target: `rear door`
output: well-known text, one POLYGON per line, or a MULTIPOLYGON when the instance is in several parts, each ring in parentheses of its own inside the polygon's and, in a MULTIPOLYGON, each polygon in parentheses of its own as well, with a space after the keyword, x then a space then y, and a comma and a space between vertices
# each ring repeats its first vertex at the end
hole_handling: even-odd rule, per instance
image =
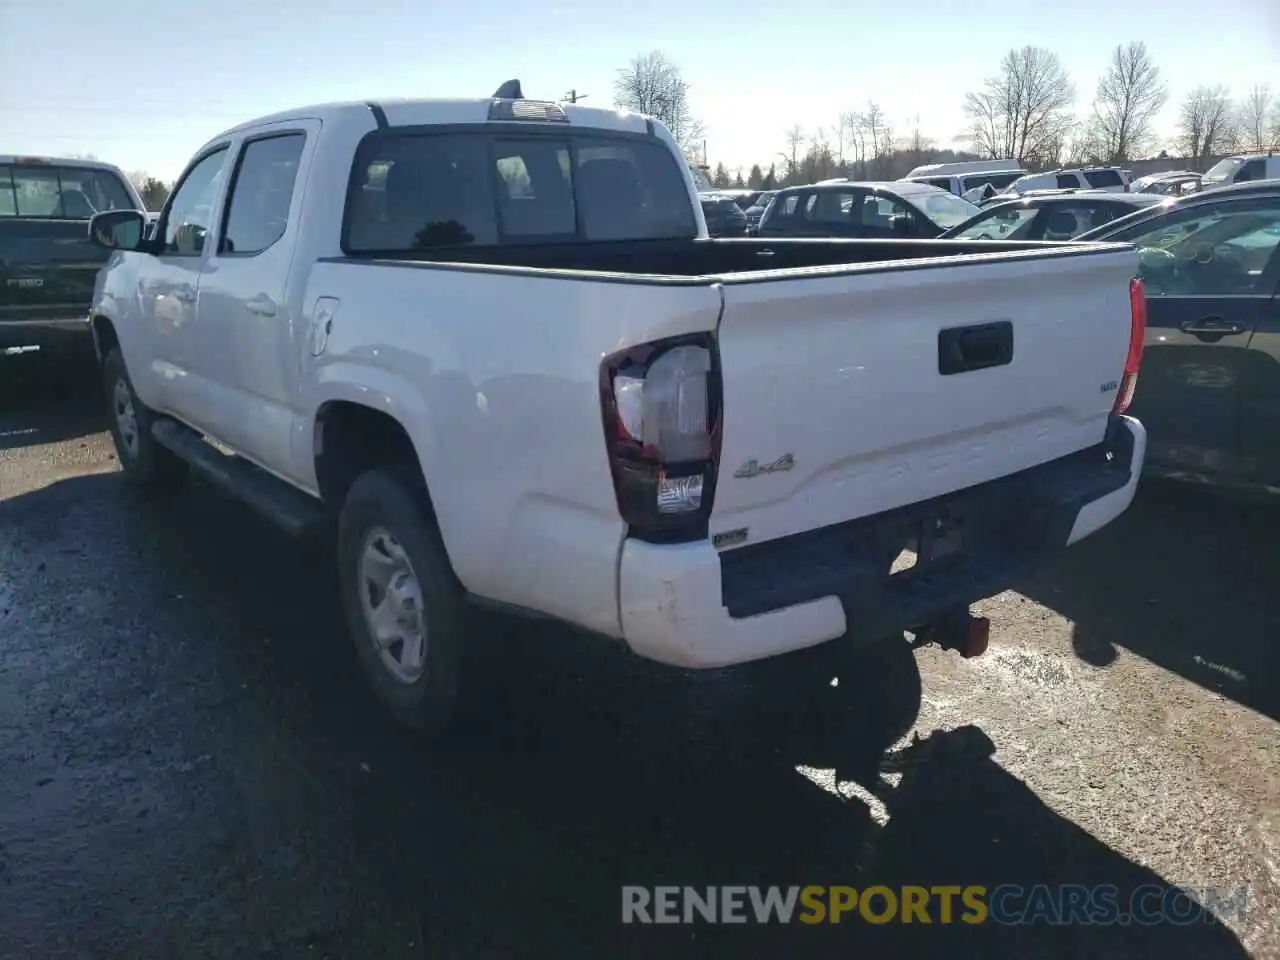
POLYGON ((106 209, 135 207, 132 197, 116 175, 104 169, 39 163, 0 164, 0 323, 42 323, 59 320, 83 320, 90 306, 97 271, 109 253, 89 243, 87 222, 94 213, 106 209))
MULTIPOLYGON (((1263 197, 1245 197, 1195 205, 1131 227, 1107 238, 1133 242, 1139 247, 1148 306, 1146 347, 1132 411, 1149 429, 1148 463, 1164 472, 1181 473, 1213 479, 1232 479, 1243 470, 1241 423, 1257 423, 1241 406, 1251 338, 1272 309, 1274 289, 1270 271, 1280 233, 1280 199, 1263 197)), ((1251 437, 1246 447, 1254 450, 1243 459, 1257 462, 1257 440, 1251 437)))
POLYGON ((784 272, 724 277, 724 311, 718 334, 725 410, 720 473, 710 526, 713 534, 749 526, 753 542, 817 528, 932 498, 1064 456, 1102 441, 1125 360, 1130 332, 1129 281, 1138 268, 1132 249, 1084 246, 983 256, 937 266, 870 264, 790 275, 784 272), (974 327, 996 347, 1012 344, 1009 362, 944 374, 939 334, 974 327), (751 462, 787 465, 766 471, 750 469, 751 462))

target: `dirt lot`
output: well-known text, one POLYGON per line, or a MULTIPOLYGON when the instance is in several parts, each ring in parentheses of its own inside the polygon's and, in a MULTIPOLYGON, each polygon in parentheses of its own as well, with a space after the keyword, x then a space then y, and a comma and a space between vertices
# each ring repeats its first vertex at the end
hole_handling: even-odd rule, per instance
POLYGON ((1147 489, 1124 520, 1073 550, 1050 572, 983 605, 993 620, 992 651, 977 660, 892 647, 850 660, 837 686, 820 686, 799 702, 778 694, 760 670, 693 676, 654 667, 552 626, 477 622, 478 673, 455 741, 429 751, 391 727, 365 692, 341 624, 329 559, 284 537, 198 482, 170 502, 144 503, 125 490, 91 395, 10 390, 0 401, 0 957, 162 957, 852 956, 859 947, 890 956, 1280 957, 1280 508, 1233 504, 1178 490, 1147 489), (919 926, 623 927, 620 885, 782 884, 1115 884, 1122 896, 1146 883, 1250 890, 1245 914, 1177 926, 919 926))

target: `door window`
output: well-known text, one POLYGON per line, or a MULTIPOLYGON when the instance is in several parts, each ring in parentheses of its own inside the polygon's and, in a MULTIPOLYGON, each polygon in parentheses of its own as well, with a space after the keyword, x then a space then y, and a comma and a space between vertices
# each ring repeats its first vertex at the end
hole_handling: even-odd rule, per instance
POLYGON ((163 253, 167 255, 199 255, 203 252, 222 178, 222 172, 229 149, 224 146, 200 159, 188 172, 170 200, 165 216, 163 236, 164 240, 163 253))
POLYGON ((1263 179, 1265 174, 1265 160, 1262 158, 1255 158, 1244 164, 1236 175, 1235 180, 1237 183, 1263 179))
POLYGON ((1084 176, 1089 185, 1094 188, 1107 188, 1123 186, 1123 181, 1118 171, 1113 169, 1099 169, 1084 171, 1084 176))
POLYGON ((1080 187, 1081 185, 1075 174, 1069 173, 1060 173, 1056 175, 1056 184, 1059 189, 1072 189, 1080 187))
POLYGON ((306 137, 300 132, 249 141, 245 144, 232 182, 225 223, 219 247, 219 255, 252 255, 263 252, 279 240, 286 230, 300 161, 306 137))
POLYGON ((811 198, 809 205, 806 209, 807 219, 816 224, 835 226, 845 226, 858 222, 854 212, 855 193, 844 191, 827 191, 816 192, 811 198))
POLYGON ((1052 204, 1047 208, 1043 228, 1044 234, 1042 239, 1057 241, 1069 240, 1114 218, 1116 205, 1080 202, 1052 204))
POLYGON ((1140 269, 1149 295, 1187 295, 1218 296, 1262 293, 1262 278, 1280 246, 1280 200, 1261 198, 1185 209, 1109 238, 1127 240, 1139 247, 1140 269))

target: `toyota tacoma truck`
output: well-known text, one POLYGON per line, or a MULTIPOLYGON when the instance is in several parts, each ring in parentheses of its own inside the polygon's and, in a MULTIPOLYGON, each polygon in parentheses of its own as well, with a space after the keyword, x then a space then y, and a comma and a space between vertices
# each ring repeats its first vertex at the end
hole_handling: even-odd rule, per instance
POLYGON ((685 668, 732 666, 832 641, 852 646, 910 632, 961 646, 970 604, 1014 585, 1039 563, 1115 519, 1133 499, 1147 442, 1142 424, 1125 415, 1140 362, 1145 307, 1134 248, 1124 244, 708 239, 690 169, 663 125, 633 113, 529 100, 512 81, 490 98, 332 104, 280 113, 225 131, 195 154, 150 235, 136 211, 99 214, 89 230, 112 253, 97 282, 92 324, 124 477, 145 489, 171 488, 194 468, 293 532, 323 531, 336 549, 343 603, 358 656, 377 694, 401 721, 429 734, 444 730, 459 688, 468 606, 475 601, 558 619, 628 647, 637 655, 685 668))
POLYGON ((4 355, 35 349, 48 358, 89 359, 93 356, 89 319, 89 308, 97 272, 109 255, 91 243, 86 227, 94 213, 116 209, 143 211, 145 207, 129 180, 115 166, 95 161, 28 156, 0 156, 0 365, 4 355))

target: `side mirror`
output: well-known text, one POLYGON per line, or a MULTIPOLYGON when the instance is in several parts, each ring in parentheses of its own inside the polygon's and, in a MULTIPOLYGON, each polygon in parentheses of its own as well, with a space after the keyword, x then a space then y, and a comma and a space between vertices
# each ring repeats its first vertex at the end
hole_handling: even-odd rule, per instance
POLYGON ((136 210, 112 210, 94 215, 89 223, 89 238, 95 245, 111 250, 136 250, 146 235, 146 217, 136 210))

